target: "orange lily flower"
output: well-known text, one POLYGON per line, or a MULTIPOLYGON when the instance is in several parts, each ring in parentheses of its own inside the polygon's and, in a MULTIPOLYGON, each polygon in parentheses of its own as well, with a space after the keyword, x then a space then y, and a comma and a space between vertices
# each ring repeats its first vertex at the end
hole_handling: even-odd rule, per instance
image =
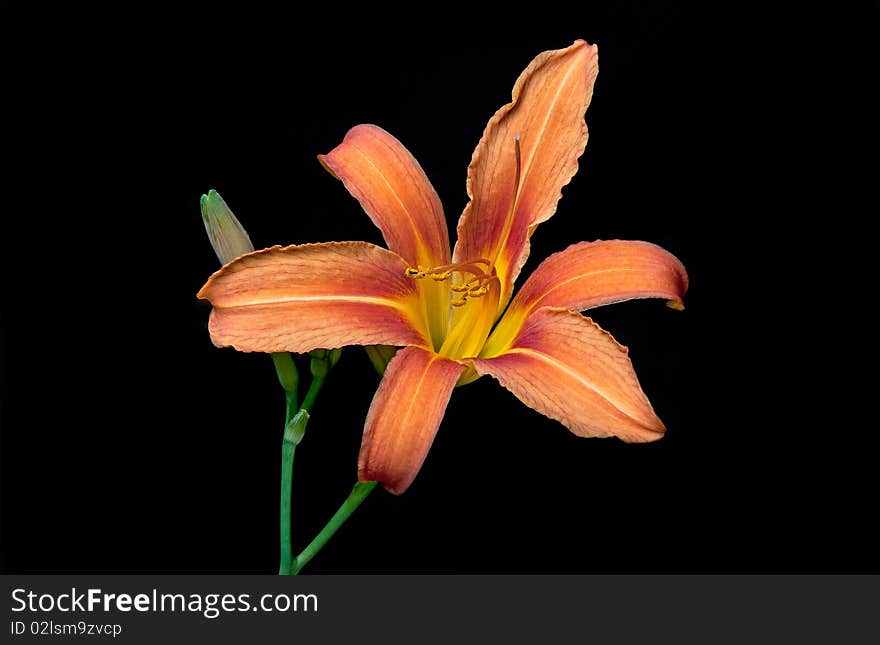
POLYGON ((629 443, 658 440, 666 430, 641 389, 626 350, 580 310, 635 298, 658 297, 679 310, 688 285, 685 269, 674 256, 652 243, 614 240, 575 244, 545 259, 511 301, 514 282, 529 253, 529 239, 538 224, 553 216, 563 188, 575 174, 589 134, 584 120, 598 70, 598 47, 579 40, 568 48, 540 53, 514 85, 512 101, 491 117, 468 168, 467 189, 470 200, 458 223, 458 242, 451 254, 443 207, 420 165, 396 138, 374 125, 360 125, 349 131, 340 145, 319 160, 342 182, 381 231, 389 249, 360 241, 274 247, 242 256, 213 275, 198 294, 213 304, 209 327, 213 343, 244 351, 299 352, 350 345, 404 346, 390 362, 368 412, 358 466, 359 481, 379 481, 395 495, 408 489, 429 451, 454 387, 489 374, 526 404, 584 437, 616 436, 629 443))

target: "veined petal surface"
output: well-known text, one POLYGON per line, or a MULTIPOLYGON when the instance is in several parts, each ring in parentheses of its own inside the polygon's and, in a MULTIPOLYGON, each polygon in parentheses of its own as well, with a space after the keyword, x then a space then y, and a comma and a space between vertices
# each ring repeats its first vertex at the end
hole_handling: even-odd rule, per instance
POLYGON ((578 311, 637 298, 662 298, 673 309, 684 309, 683 299, 688 287, 688 276, 682 263, 673 255, 657 245, 641 241, 612 240, 578 243, 548 257, 533 272, 519 290, 484 348, 483 356, 493 355, 502 351, 518 333, 529 312, 546 306, 563 308, 578 311))
POLYGON ((640 386, 626 349, 591 320, 578 313, 556 308, 542 308, 531 314, 510 348, 496 357, 472 360, 477 374, 492 376, 528 406, 561 423, 580 437, 602 437, 615 436, 627 442, 647 442, 662 438, 665 428, 655 413, 640 386))
POLYGON ((319 155, 319 160, 334 176, 341 180, 350 193, 357 199, 366 213, 381 231, 389 249, 397 253, 413 266, 420 264, 427 268, 447 264, 450 256, 447 226, 439 197, 416 159, 396 138, 378 126, 363 124, 352 128, 346 135, 342 143, 326 155, 319 155))
POLYGON ((231 346, 241 351, 277 352, 286 351, 301 353, 318 348, 333 348, 348 345, 418 345, 429 346, 418 286, 404 275, 407 263, 395 253, 365 242, 334 242, 284 247, 277 246, 240 257, 213 275, 197 295, 214 305, 209 324, 211 337, 216 346, 231 346))
POLYGON ((454 386, 465 367, 459 363, 418 347, 406 347, 398 352, 388 364, 385 374, 371 405, 366 421, 358 467, 359 481, 379 481, 392 493, 401 494, 409 487, 422 465, 431 446, 444 414, 454 386))
POLYGON ((475 151, 468 170, 467 191, 471 199, 458 223, 458 240, 453 256, 456 261, 486 258, 493 261, 502 286, 499 311, 508 303, 514 282, 528 255, 528 240, 536 226, 553 215, 563 188, 577 172, 578 160, 585 148, 588 136, 584 115, 592 97, 593 87, 598 71, 598 48, 579 39, 569 48, 543 52, 524 70, 513 88, 512 102, 500 108, 490 120, 475 151), (520 141, 519 174, 517 170, 516 138, 520 141))

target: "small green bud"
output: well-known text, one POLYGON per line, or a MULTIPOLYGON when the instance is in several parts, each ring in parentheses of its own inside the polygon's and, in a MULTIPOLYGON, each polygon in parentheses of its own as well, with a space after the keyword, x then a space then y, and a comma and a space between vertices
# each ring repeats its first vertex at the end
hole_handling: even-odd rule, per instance
POLYGON ((329 359, 331 368, 335 366, 341 358, 342 352, 342 348, 335 348, 330 350, 329 359))
POLYGON ((279 352, 277 353, 272 353, 271 357, 275 366, 277 375, 280 383, 286 392, 295 396, 297 392, 299 378, 297 369, 290 352, 279 352))
POLYGON ((309 414, 306 410, 301 409, 290 419, 285 428, 283 439, 284 443, 290 443, 297 446, 301 441, 304 435, 309 418, 309 414))
POLYGON ((254 247, 247 233, 225 202, 216 190, 210 189, 207 195, 202 195, 200 202, 201 213, 206 230, 212 246, 221 264, 226 264, 237 257, 253 251, 254 247))
POLYGON ((311 359, 310 368, 313 379, 325 378, 330 368, 329 353, 327 349, 315 349, 310 352, 311 359))

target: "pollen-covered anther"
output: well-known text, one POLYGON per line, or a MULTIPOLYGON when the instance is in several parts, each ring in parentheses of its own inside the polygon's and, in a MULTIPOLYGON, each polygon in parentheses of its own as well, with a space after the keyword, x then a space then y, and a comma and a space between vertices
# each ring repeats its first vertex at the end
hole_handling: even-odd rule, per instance
POLYGON ((409 267, 404 271, 407 276, 414 279, 421 279, 427 277, 439 282, 449 280, 456 273, 463 275, 469 275, 470 279, 450 285, 449 289, 459 296, 450 300, 451 307, 461 307, 471 298, 477 298, 486 294, 489 289, 488 285, 495 273, 490 261, 483 258, 479 259, 428 268, 419 265, 415 268, 409 267))
POLYGON ((488 282, 492 277, 484 274, 466 283, 453 285, 450 287, 453 292, 460 294, 458 298, 453 299, 450 304, 454 307, 459 307, 464 305, 468 299, 477 298, 481 297, 487 294, 489 290, 488 282))
POLYGON ((488 260, 480 258, 476 260, 439 266, 431 268, 426 268, 421 265, 415 267, 407 267, 405 270, 405 275, 410 278, 419 279, 426 277, 430 277, 437 281, 444 281, 451 278, 454 272, 471 274, 473 278, 467 282, 472 283, 489 278, 486 272, 490 269, 491 264, 488 260), (485 269, 480 266, 485 264, 485 269))
POLYGON ((410 278, 416 279, 420 279, 424 278, 427 274, 427 270, 420 265, 416 268, 410 267, 405 268, 405 275, 410 278))

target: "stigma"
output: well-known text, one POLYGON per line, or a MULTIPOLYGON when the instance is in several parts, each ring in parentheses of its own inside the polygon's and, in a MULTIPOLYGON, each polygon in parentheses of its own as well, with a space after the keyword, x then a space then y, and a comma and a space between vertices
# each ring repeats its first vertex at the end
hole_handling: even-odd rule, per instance
POLYGON ((471 276, 462 282, 451 284, 450 289, 457 295, 449 301, 453 307, 461 307, 470 299, 482 297, 489 291, 489 284, 496 273, 489 260, 482 258, 479 259, 428 268, 418 265, 414 268, 408 266, 405 271, 406 276, 413 279, 419 279, 430 278, 439 282, 445 281, 452 278, 453 273, 458 273, 465 277, 471 276))

